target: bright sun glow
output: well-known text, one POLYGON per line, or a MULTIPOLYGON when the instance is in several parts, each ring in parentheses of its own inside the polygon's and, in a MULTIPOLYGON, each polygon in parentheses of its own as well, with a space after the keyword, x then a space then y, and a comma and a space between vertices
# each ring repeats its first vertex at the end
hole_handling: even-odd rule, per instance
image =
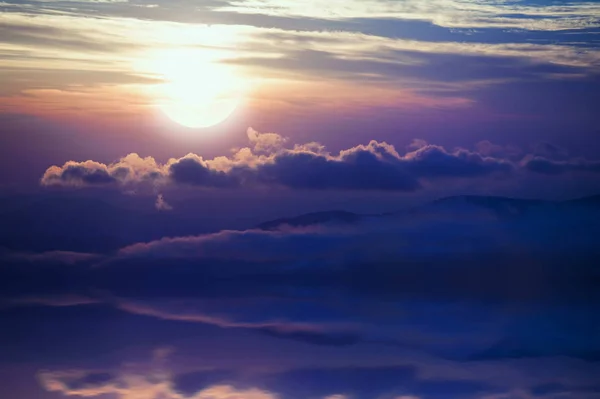
POLYGON ((236 109, 242 98, 244 87, 243 83, 230 67, 220 64, 201 51, 173 51, 165 54, 155 61, 155 69, 164 77, 165 82, 161 89, 159 107, 172 120, 182 125, 193 128, 201 128, 213 126, 220 123, 229 117, 236 109))

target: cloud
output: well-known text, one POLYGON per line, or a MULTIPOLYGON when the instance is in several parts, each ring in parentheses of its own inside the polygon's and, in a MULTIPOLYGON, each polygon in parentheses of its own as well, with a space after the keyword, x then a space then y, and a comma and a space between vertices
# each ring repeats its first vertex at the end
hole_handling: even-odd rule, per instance
POLYGON ((113 163, 105 164, 89 160, 82 162, 68 161, 62 167, 50 166, 41 178, 41 185, 49 186, 85 187, 89 186, 120 187, 127 190, 143 187, 155 189, 170 186, 185 186, 211 189, 273 187, 308 190, 335 190, 413 192, 421 189, 429 182, 450 181, 487 178, 489 182, 525 176, 523 172, 550 175, 558 175, 566 173, 596 173, 600 171, 600 161, 569 157, 566 151, 549 143, 539 143, 531 154, 524 154, 514 146, 502 146, 486 141, 479 142, 474 149, 456 148, 451 150, 415 138, 404 154, 400 154, 393 145, 373 140, 366 144, 345 149, 336 154, 329 152, 319 143, 296 144, 291 148, 283 147, 287 140, 276 133, 260 133, 249 127, 247 133, 251 146, 235 150, 233 155, 206 159, 191 153, 181 158, 173 158, 162 165, 152 158, 131 154, 113 163))
POLYGON ((415 175, 421 177, 437 178, 446 177, 471 177, 484 176, 496 174, 506 175, 511 173, 514 168, 513 164, 509 161, 501 159, 483 156, 481 154, 463 149, 458 149, 452 152, 447 151, 443 147, 431 145, 427 145, 407 154, 405 158, 409 163, 407 168, 415 175))
POLYGON ((94 185, 111 184, 117 181, 115 177, 111 176, 106 165, 91 161, 84 162, 67 162, 61 167, 51 166, 44 174, 42 180, 42 184, 47 185, 62 185, 71 186, 94 185))
POLYGON ((68 28, 48 26, 41 24, 33 24, 28 21, 24 21, 8 17, 7 20, 12 22, 0 22, 0 36, 6 37, 10 37, 10 43, 14 45, 47 47, 56 49, 107 53, 111 53, 115 51, 125 51, 134 49, 138 47, 131 44, 105 40, 99 41, 86 35, 82 31, 78 31, 68 28))
POLYGON ((475 149, 476 147, 477 152, 483 156, 504 159, 508 159, 517 160, 522 157, 522 150, 515 146, 510 145, 506 146, 502 146, 491 142, 487 139, 476 144, 475 149))
POLYGON ((538 156, 527 157, 524 163, 525 168, 536 173, 548 175, 557 175, 572 172, 600 173, 600 161, 592 161, 584 159, 575 159, 564 161, 558 161, 538 156))
MULTIPOLYGON (((0 268, 3 296, 11 297, 7 285, 21 294, 21 300, 1 302, 6 322, 29 333, 25 336, 7 336, 8 355, 24 351, 64 354, 73 365, 72 352, 84 363, 112 353, 121 365, 120 350, 173 345, 183 358, 163 362, 179 369, 158 376, 146 371, 136 374, 130 365, 75 373, 47 372, 40 377, 47 390, 83 398, 102 393, 120 399, 151 398, 194 399, 220 395, 233 398, 262 397, 286 399, 340 395, 351 398, 484 398, 518 387, 525 390, 548 381, 541 375, 551 369, 568 387, 593 386, 585 381, 571 381, 573 373, 597 368, 598 341, 588 328, 598 302, 596 239, 598 235, 597 211, 582 211, 572 204, 484 197, 463 197, 438 201, 423 207, 385 215, 365 215, 344 225, 327 222, 275 231, 228 231, 138 243, 70 266, 33 259, 16 259, 0 268), (524 210, 509 216, 496 210, 505 206, 524 210), (120 331, 118 339, 106 340, 106 331, 120 331), (65 337, 64 331, 79 335, 80 341, 65 337), (261 363, 263 357, 273 360, 270 368, 261 363), (181 361, 187 356, 196 359, 196 363, 181 361)), ((383 157, 395 157, 391 149, 374 146, 371 150, 383 157)))
POLYGON ((45 2, 34 10, 27 6, 32 2, 6 2, 6 11, 26 12, 44 15, 58 14, 93 15, 100 13, 109 17, 125 17, 158 21, 191 22, 203 18, 213 23, 241 24, 259 26, 289 26, 318 29, 328 23, 339 27, 340 22, 347 22, 346 30, 361 20, 412 22, 423 22, 432 27, 439 27, 480 31, 485 29, 498 28, 509 31, 516 30, 540 31, 545 32, 596 28, 598 11, 595 3, 591 1, 572 2, 567 0, 549 4, 532 1, 517 3, 505 3, 446 0, 434 0, 425 5, 415 0, 409 0, 399 3, 391 3, 380 0, 359 1, 353 0, 344 5, 333 3, 321 8, 315 0, 304 0, 301 5, 289 0, 267 0, 241 1, 205 1, 198 7, 191 7, 186 3, 179 1, 155 3, 155 7, 144 7, 142 3, 102 2, 95 3, 77 2, 69 6, 53 1, 45 2))
POLYGON ((118 376, 108 372, 103 372, 76 370, 77 371, 59 372, 41 372, 39 375, 40 382, 45 389, 51 392, 59 392, 73 396, 86 397, 92 397, 110 393, 119 392, 118 381, 118 376))
POLYGON ((249 128, 247 132, 249 140, 253 147, 256 152, 265 152, 269 153, 281 149, 286 140, 286 139, 278 134, 274 133, 260 133, 253 129, 254 128, 249 128))
POLYGON ((298 189, 327 189, 360 190, 413 191, 419 187, 417 180, 404 169, 400 158, 396 156, 394 148, 384 143, 378 143, 373 141, 367 146, 360 146, 341 152, 339 156, 324 155, 308 151, 286 151, 274 156, 272 162, 261 165, 256 171, 257 180, 264 184, 273 184, 298 189))
POLYGON ((426 21, 439 26, 454 28, 486 28, 495 27, 511 29, 550 30, 576 29, 595 25, 598 11, 593 2, 564 2, 559 5, 542 5, 536 2, 523 4, 503 3, 483 3, 474 1, 466 2, 447 0, 434 0, 425 5, 415 0, 391 3, 384 1, 373 0, 361 2, 352 1, 345 6, 334 4, 318 8, 318 3, 312 0, 298 4, 290 0, 262 0, 260 1, 239 1, 228 3, 215 9, 234 12, 272 15, 276 16, 314 18, 330 21, 358 18, 372 18, 426 21))
POLYGON ((16 252, 8 252, 4 254, 0 250, 0 259, 17 261, 21 260, 34 263, 58 264, 73 265, 79 263, 83 263, 100 258, 101 256, 97 254, 84 253, 78 252, 55 250, 57 251, 50 251, 38 253, 16 252))
MULTIPOLYGON (((597 342, 586 340, 582 320, 590 316, 589 304, 598 301, 597 278, 594 266, 599 258, 596 246, 598 210, 582 210, 576 204, 483 197, 460 197, 435 202, 422 208, 381 215, 362 215, 343 225, 324 218, 311 219, 311 224, 283 229, 232 231, 168 238, 129 245, 98 258, 81 256, 81 261, 68 267, 59 261, 68 262, 73 256, 63 257, 49 263, 42 258, 12 258, 0 271, 1 287, 9 306, 86 307, 90 313, 108 308, 138 319, 175 326, 196 325, 281 339, 310 346, 341 348, 371 345, 420 350, 450 359, 472 360, 489 349, 493 342, 512 336, 511 346, 500 348, 486 357, 508 358, 511 352, 524 357, 550 357, 556 355, 584 358, 583 353, 598 350, 597 342), (521 307, 526 315, 533 308, 537 318, 514 316, 499 317, 501 307, 521 307), (495 326, 483 342, 472 333, 481 333, 482 325, 495 326), (563 307, 578 310, 562 316, 553 310, 563 307), (533 332, 554 331, 544 342, 533 332), (465 341, 458 351, 448 337, 465 341), (512 331, 498 328, 511 322, 512 331), (543 316, 540 309, 552 309, 543 316)), ((384 149, 385 156, 395 156, 384 149)))
POLYGON ((284 148, 285 139, 274 133, 259 133, 250 128, 247 135, 253 147, 238 149, 231 157, 219 157, 208 160, 192 153, 178 159, 172 159, 161 165, 150 157, 143 158, 136 154, 131 154, 114 163, 107 164, 91 161, 80 162, 70 161, 61 166, 53 166, 47 169, 41 180, 44 186, 56 185, 77 187, 118 185, 122 186, 145 185, 152 186, 174 184, 210 188, 228 188, 246 186, 276 186, 294 189, 327 190, 356 190, 413 191, 421 187, 421 179, 472 178, 494 175, 507 176, 513 172, 514 166, 511 161, 484 155, 464 149, 447 150, 440 146, 423 145, 400 156, 394 146, 384 142, 372 141, 366 145, 359 145, 332 155, 317 143, 295 145, 292 149, 284 148))
POLYGON ((536 156, 554 160, 564 160, 568 158, 568 151, 553 144, 548 142, 539 142, 534 148, 533 155, 536 156))
POLYGON ((413 139, 409 145, 407 147, 408 150, 417 150, 421 148, 426 147, 428 144, 425 140, 421 139, 413 139))
POLYGON ((45 372, 40 375, 40 379, 47 390, 62 393, 66 395, 86 397, 105 393, 114 395, 119 399, 132 399, 142 397, 152 397, 170 399, 274 399, 309 398, 340 399, 351 397, 368 399, 381 398, 428 398, 432 397, 449 398, 459 397, 472 398, 501 391, 487 383, 475 380, 427 379, 420 377, 414 365, 399 365, 383 367, 366 367, 356 366, 328 368, 310 368, 275 371, 257 371, 249 378, 234 370, 220 369, 209 369, 177 374, 172 377, 165 373, 152 372, 149 377, 131 373, 116 374, 96 371, 45 372))
POLYGON ((228 174, 226 172, 213 169, 200 157, 194 154, 190 154, 177 160, 171 160, 168 166, 169 176, 174 183, 206 187, 232 187, 240 184, 236 177, 228 174))
POLYGON ((84 305, 99 303, 100 301, 89 297, 73 295, 58 295, 58 296, 22 297, 16 297, 5 301, 5 304, 13 306, 18 305, 16 306, 22 305, 26 306, 31 305, 37 305, 53 307, 66 307, 84 305))
MULTIPOLYGON (((189 40, 219 49, 219 61, 236 63, 250 75, 283 76, 296 82, 314 81, 315 77, 332 76, 353 87, 352 97, 373 104, 378 91, 371 91, 375 86, 394 93, 394 99, 384 99, 385 105, 400 106, 397 99, 415 90, 421 94, 407 101, 417 108, 424 105, 462 107, 475 104, 472 88, 490 87, 493 96, 498 97, 493 87, 507 81, 556 80, 557 76, 580 77, 593 74, 598 64, 598 54, 594 40, 598 30, 596 5, 591 2, 576 5, 570 2, 557 6, 524 4, 514 5, 439 0, 427 5, 411 0, 398 4, 382 1, 371 1, 369 5, 357 4, 350 7, 334 5, 326 7, 334 14, 310 11, 289 2, 236 2, 203 2, 201 6, 191 6, 182 2, 154 5, 123 2, 68 2, 68 6, 56 1, 3 3, 5 24, 0 28, 8 39, 3 47, 3 59, 10 57, 1 73, 10 92, 28 94, 4 99, 5 105, 19 112, 41 112, 40 108, 73 113, 72 98, 60 99, 58 91, 49 93, 38 89, 51 87, 61 91, 61 97, 75 87, 101 86, 110 90, 115 86, 122 88, 129 83, 150 84, 160 80, 160 75, 145 57, 135 55, 134 68, 121 62, 124 56, 147 53, 130 49, 156 49, 157 43, 176 48, 189 45, 189 40), (210 31, 220 30, 217 34, 209 34, 197 21, 211 25, 210 31), (66 50, 57 58, 56 46, 66 50), (452 98, 447 96, 448 90, 455 93, 452 98), (109 39, 105 34, 106 30, 113 33, 109 39), (66 65, 73 69, 64 74, 66 65), (100 15, 104 18, 87 18, 100 15)), ((125 111, 114 109, 115 100, 100 105, 95 91, 91 96, 81 95, 87 112, 125 111)), ((330 102, 331 92, 316 92, 310 103, 317 109, 330 102)), ((132 92, 125 87, 115 98, 131 98, 132 92)), ((556 102, 563 96, 548 96, 556 102)))
POLYGON ((165 178, 165 166, 160 165, 151 157, 143 158, 136 154, 129 154, 118 161, 107 165, 102 163, 91 161, 78 162, 70 161, 65 163, 62 167, 54 166, 48 168, 42 177, 41 184, 47 186, 57 185, 78 187, 83 186, 110 185, 119 184, 126 185, 131 184, 156 183, 165 178))
MULTIPOLYGON (((274 337, 293 340, 323 346, 334 346, 343 347, 367 341, 361 334, 356 327, 347 324, 300 322, 271 320, 255 321, 240 321, 230 320, 222 316, 211 315, 209 310, 194 311, 192 303, 182 310, 177 309, 177 305, 167 304, 163 305, 154 303, 135 302, 127 300, 114 299, 110 301, 115 303, 118 308, 129 313, 154 317, 166 320, 180 321, 192 323, 202 323, 230 329, 242 329, 254 331, 274 337)), ((199 302, 200 308, 202 308, 202 302, 199 302)))
POLYGON ((195 371, 187 373, 181 373, 173 376, 173 389, 175 392, 179 392, 185 395, 193 395, 195 393, 214 386, 231 384, 232 382, 240 380, 240 375, 233 370, 219 369, 214 370, 209 370, 195 371))
POLYGON ((155 204, 156 209, 160 211, 169 211, 173 209, 173 207, 165 201, 163 196, 162 194, 158 194, 155 204))
POLYGON ((276 399, 277 396, 269 392, 255 388, 243 389, 237 389, 232 386, 224 384, 214 384, 190 394, 183 394, 173 388, 173 384, 169 377, 163 373, 154 372, 150 375, 126 374, 117 375, 106 372, 102 372, 77 370, 69 372, 41 372, 39 378, 44 388, 51 392, 59 392, 66 396, 85 397, 94 397, 102 395, 109 395, 118 399, 158 398, 165 399, 276 399))
POLYGON ((68 384, 69 389, 74 390, 90 389, 95 387, 113 383, 117 376, 107 372, 91 372, 93 373, 86 374, 78 378, 74 378, 69 381, 68 384))

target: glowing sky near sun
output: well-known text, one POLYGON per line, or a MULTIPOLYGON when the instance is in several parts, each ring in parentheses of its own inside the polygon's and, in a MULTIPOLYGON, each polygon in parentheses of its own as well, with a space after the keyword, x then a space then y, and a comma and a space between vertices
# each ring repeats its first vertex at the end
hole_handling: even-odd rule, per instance
POLYGON ((299 107, 303 113, 331 107, 353 111, 371 107, 396 107, 399 111, 442 107, 460 111, 476 101, 472 91, 494 91, 513 82, 533 80, 551 83, 561 78, 580 79, 593 76, 600 58, 594 41, 599 15, 595 2, 569 2, 553 5, 517 2, 439 0, 434 2, 373 0, 368 2, 333 2, 317 7, 310 1, 260 1, 177 3, 125 2, 7 2, 2 5, 1 28, 3 33, 0 46, 3 90, 0 101, 5 112, 42 114, 79 114, 83 106, 87 115, 147 114, 154 103, 162 101, 156 89, 166 78, 161 68, 169 52, 188 53, 196 62, 200 59, 223 65, 249 87, 249 106, 265 112, 264 98, 270 98, 269 106, 291 114, 299 107), (459 71, 472 58, 477 60, 472 70, 459 71), (317 90, 315 82, 334 86, 332 90, 317 90), (300 105, 293 97, 299 94, 311 102, 300 105), (284 89, 289 83, 295 86, 294 93, 284 89), (508 63, 515 67, 510 72, 503 69, 508 63), (482 62, 490 67, 476 68, 482 62))

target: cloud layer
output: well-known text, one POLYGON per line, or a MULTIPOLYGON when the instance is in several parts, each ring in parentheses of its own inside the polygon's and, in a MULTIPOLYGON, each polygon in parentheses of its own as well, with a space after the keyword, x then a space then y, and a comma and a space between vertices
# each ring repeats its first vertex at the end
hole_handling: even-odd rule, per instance
POLYGON ((157 163, 152 157, 143 158, 136 154, 130 154, 114 163, 106 164, 93 161, 78 162, 70 161, 61 166, 53 166, 47 169, 40 182, 47 186, 101 186, 118 185, 125 186, 146 185, 155 187, 169 184, 213 188, 276 186, 294 189, 329 190, 354 190, 411 191, 419 189, 424 182, 448 179, 469 179, 482 178, 505 179, 525 171, 541 174, 560 174, 570 172, 599 173, 598 162, 579 159, 558 161, 538 155, 525 155, 521 161, 515 160, 515 149, 505 150, 488 142, 481 143, 476 151, 460 148, 449 150, 417 139, 402 156, 394 146, 384 142, 371 141, 368 145, 360 145, 333 154, 327 151, 318 142, 284 148, 285 139, 276 133, 262 134, 250 128, 247 133, 252 146, 237 150, 232 156, 207 159, 195 154, 190 154, 178 159, 172 159, 164 164, 157 163))
MULTIPOLYGON (((256 228, 197 234, 174 233, 171 237, 143 240, 152 225, 142 223, 149 215, 140 214, 126 223, 139 229, 131 233, 130 244, 92 254, 65 251, 59 240, 46 252, 4 250, 0 255, 0 313, 10 328, 1 332, 0 348, 11 361, 44 365, 39 374, 41 385, 46 391, 78 397, 111 396, 121 399, 156 397, 173 399, 244 398, 350 398, 367 399, 409 397, 486 399, 500 397, 547 398, 549 392, 563 392, 571 398, 591 398, 599 391, 593 380, 600 365, 600 344, 593 320, 598 305, 597 238, 600 233, 600 212, 596 199, 560 202, 465 196, 448 198, 392 214, 317 213, 265 223, 256 228)), ((98 219, 88 219, 82 231, 102 231, 103 222, 113 223, 108 209, 98 219)), ((373 144, 362 150, 399 160, 389 147, 373 144)), ((59 226, 63 236, 80 225, 66 218, 59 226)), ((414 142, 410 154, 430 148, 426 143, 414 142)), ((42 207, 40 211, 60 216, 53 207, 42 207)), ((87 203, 83 209, 96 215, 97 209, 87 203)), ((153 212, 170 219, 179 207, 169 213, 153 212)), ((219 161, 233 167, 231 158, 219 161)), ((96 240, 79 233, 83 240, 96 240)))
MULTIPOLYGON (((587 304, 597 302, 595 261, 599 255, 595 244, 600 214, 593 204, 549 203, 491 198, 450 198, 416 211, 412 210, 392 215, 358 216, 341 224, 333 217, 311 218, 312 223, 294 228, 284 221, 265 230, 224 231, 204 235, 168 238, 129 245, 104 256, 55 251, 41 254, 6 254, 5 281, 13 281, 3 292, 21 293, 22 298, 11 299, 11 303, 68 304, 73 300, 56 300, 55 282, 64 281, 60 294, 70 298, 82 298, 73 303, 105 303, 127 313, 171 321, 206 324, 221 328, 254 331, 265 335, 328 346, 346 346, 364 342, 377 342, 388 345, 416 345, 412 338, 402 335, 402 325, 392 312, 381 327, 375 319, 365 315, 346 315, 326 298, 342 297, 350 304, 359 301, 377 307, 388 300, 418 312, 427 303, 461 303, 478 317, 461 321, 465 326, 482 316, 477 308, 484 303, 492 309, 509 304, 547 308, 562 306, 582 307, 580 316, 588 314, 587 304)), ((568 354, 575 357, 585 356, 572 341, 534 342, 520 335, 515 343, 497 348, 485 356, 510 357, 519 353, 539 356, 568 354)), ((439 355, 454 357, 450 346, 444 349, 435 345, 429 349, 439 355)), ((460 356, 476 355, 480 348, 476 344, 460 356)), ((430 334, 444 334, 444 328, 434 323, 430 334)), ((579 340, 586 331, 575 328, 569 331, 579 340)), ((525 328, 528 320, 517 318, 513 322, 525 328)), ((546 321, 562 325, 561 316, 546 321)))

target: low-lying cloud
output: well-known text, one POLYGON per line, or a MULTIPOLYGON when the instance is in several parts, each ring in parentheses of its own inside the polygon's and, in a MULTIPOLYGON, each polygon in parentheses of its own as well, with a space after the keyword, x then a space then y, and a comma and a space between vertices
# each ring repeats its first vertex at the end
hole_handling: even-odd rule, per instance
POLYGON ((12 281, 11 285, 1 284, 4 292, 20 294, 6 298, 7 306, 108 306, 132 316, 151 318, 161 322, 206 325, 216 328, 246 332, 313 345, 336 347, 371 344, 420 349, 443 357, 464 359, 565 356, 589 359, 585 349, 600 351, 598 343, 584 341, 588 332, 577 324, 590 313, 589 304, 598 302, 596 262, 599 256, 595 238, 600 234, 599 211, 591 205, 583 209, 575 203, 553 203, 485 197, 450 198, 421 208, 388 215, 358 215, 350 222, 345 218, 341 224, 323 214, 323 223, 311 216, 312 224, 295 227, 283 220, 279 226, 270 223, 269 229, 232 230, 200 235, 168 238, 129 245, 103 256, 51 252, 34 255, 5 256, 4 281, 12 281), (507 337, 492 334, 487 343, 467 342, 458 354, 441 338, 447 334, 467 340, 482 320, 496 326, 499 307, 510 306, 526 309, 549 309, 542 327, 558 333, 543 340, 532 339, 531 329, 539 328, 526 317, 507 317, 513 327, 510 344, 495 345, 507 337), (391 306, 385 315, 375 316, 352 308, 356 300, 371 310, 391 306), (457 325, 452 308, 456 302, 465 313, 457 325), (553 311, 565 306, 580 311, 562 315, 553 311), (430 306, 443 306, 443 313, 432 312, 430 306), (409 331, 418 325, 419 335, 409 331))
POLYGON ((578 159, 563 161, 558 161, 536 156, 528 159, 524 164, 527 169, 534 172, 547 175, 558 175, 570 172, 579 172, 600 173, 600 161, 590 161, 583 159, 578 159))
MULTIPOLYGON (((4 352, 19 359, 52 353, 55 360, 66 356, 71 371, 45 371, 39 376, 45 390, 76 397, 107 395, 120 399, 155 397, 172 399, 247 398, 267 399, 324 398, 477 398, 503 397, 518 389, 534 399, 554 390, 586 395, 598 392, 590 380, 599 366, 600 343, 591 323, 600 299, 597 268, 600 211, 592 200, 557 202, 484 197, 453 197, 392 214, 363 215, 334 212, 280 220, 266 224, 268 229, 231 230, 137 242, 98 255, 72 252, 18 253, 4 251, 0 260, 0 307, 8 323, 28 333, 7 335, 4 352), (160 345, 173 345, 180 357, 168 364, 182 369, 158 375, 124 366, 103 369, 99 359, 133 348, 153 349, 160 345), (73 352, 90 371, 72 371, 73 352), (63 331, 76 331, 81 338, 74 340, 63 331), (565 387, 543 386, 559 379, 565 387), (105 339, 107 330, 115 339, 105 339)), ((380 149, 385 156, 395 157, 386 149, 380 149)), ((415 143, 416 151, 428 145, 415 143)))
POLYGON ((287 141, 276 133, 259 133, 249 128, 248 135, 252 147, 242 148, 229 157, 224 156, 206 160, 198 155, 192 154, 160 164, 151 157, 142 158, 137 154, 130 154, 116 162, 108 164, 91 161, 78 162, 70 161, 61 166, 53 166, 47 169, 40 182, 46 186, 69 186, 73 187, 123 185, 181 185, 210 188, 247 187, 269 186, 316 190, 373 190, 411 192, 420 188, 423 181, 455 178, 506 177, 514 173, 517 167, 512 161, 461 148, 448 150, 440 146, 425 143, 401 155, 394 146, 384 142, 372 141, 366 145, 360 145, 332 154, 317 143, 310 143, 289 148, 282 147, 287 141))
MULTIPOLYGON (((421 188, 423 182, 448 179, 507 178, 517 173, 528 172, 549 175, 571 172, 600 173, 600 162, 581 159, 556 160, 539 155, 525 155, 520 162, 514 160, 518 150, 510 147, 506 149, 488 142, 480 143, 475 151, 462 148, 451 150, 419 140, 414 141, 405 154, 401 155, 394 146, 384 142, 371 141, 368 145, 360 145, 332 154, 315 142, 284 149, 285 139, 276 133, 259 133, 249 128, 248 135, 252 147, 239 149, 231 156, 205 159, 198 155, 192 154, 160 164, 151 157, 143 158, 133 153, 111 164, 88 161, 81 162, 69 161, 61 167, 53 166, 47 169, 41 180, 42 185, 81 187, 86 186, 179 185, 210 188, 253 187, 262 186, 317 190, 373 190, 411 192, 421 188)), ((559 149, 545 145, 556 153, 559 149)))

